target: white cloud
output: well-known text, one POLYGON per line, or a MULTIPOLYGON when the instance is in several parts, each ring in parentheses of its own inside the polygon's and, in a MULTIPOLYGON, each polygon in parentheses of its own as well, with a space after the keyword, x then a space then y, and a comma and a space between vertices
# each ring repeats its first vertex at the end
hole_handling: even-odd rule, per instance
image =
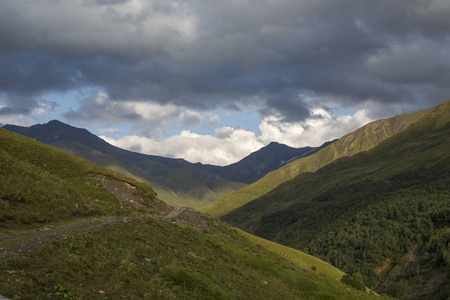
POLYGON ((341 116, 336 118, 324 109, 313 109, 311 117, 304 122, 287 123, 281 121, 281 117, 265 117, 259 126, 261 133, 258 137, 255 132, 237 127, 223 127, 215 130, 215 135, 202 135, 186 130, 177 135, 172 136, 165 139, 157 139, 138 136, 126 136, 117 139, 104 135, 100 137, 106 141, 121 148, 137 151, 148 154, 177 158, 183 158, 191 162, 201 162, 205 164, 226 165, 234 163, 271 142, 276 141, 293 147, 318 146, 324 142, 338 138, 349 132, 353 131, 371 121, 365 110, 358 111, 353 116, 349 115, 341 116))
POLYGON ((31 113, 33 115, 42 115, 50 112, 54 110, 59 105, 55 102, 42 100, 37 103, 38 105, 38 107, 34 109, 31 113))
POLYGON ((367 111, 363 110, 357 111, 353 116, 347 115, 336 117, 325 110, 321 108, 311 109, 311 117, 302 122, 289 122, 291 123, 282 122, 282 118, 274 116, 264 118, 259 126, 261 133, 260 139, 266 144, 272 141, 277 141, 293 147, 316 146, 320 146, 323 142, 332 140, 340 137, 363 126, 372 120, 367 115, 367 111))
POLYGON ((119 133, 120 130, 117 128, 101 128, 103 129, 99 129, 99 131, 101 134, 105 134, 110 133, 115 134, 119 133))
POLYGON ((122 102, 112 101, 113 105, 115 105, 117 109, 117 114, 119 114, 121 110, 124 111, 128 111, 139 116, 141 120, 150 122, 156 124, 163 124, 179 117, 182 113, 183 109, 174 105, 162 105, 152 104, 134 101, 128 102, 122 102))
POLYGON ((154 155, 177 158, 183 158, 191 162, 201 162, 205 164, 226 165, 236 162, 246 156, 250 153, 260 149, 263 145, 253 132, 238 128, 234 128, 222 128, 217 130, 218 134, 226 129, 229 132, 227 137, 220 137, 208 135, 200 135, 187 130, 183 131, 178 135, 172 136, 166 139, 162 140, 137 136, 127 136, 117 139, 106 136, 101 136, 101 138, 112 144, 125 149, 139 149, 141 152, 154 155))

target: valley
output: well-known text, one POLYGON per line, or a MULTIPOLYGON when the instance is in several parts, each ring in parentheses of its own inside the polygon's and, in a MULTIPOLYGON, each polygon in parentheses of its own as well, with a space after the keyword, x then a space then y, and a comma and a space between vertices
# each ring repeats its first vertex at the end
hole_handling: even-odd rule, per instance
POLYGON ((450 0, 303 1, 101 0, 0 0, 0 300, 379 300, 450 300, 450 0))
MULTIPOLYGON (((57 299, 94 298, 205 299, 381 299, 387 296, 403 299, 441 299, 450 295, 449 233, 450 213, 450 105, 449 101, 439 106, 415 113, 377 121, 322 147, 302 150, 310 155, 280 166, 260 179, 216 200, 197 211, 192 207, 172 206, 170 201, 163 201, 149 183, 129 171, 116 173, 117 168, 106 168, 58 149, 4 129, 0 129, 0 249, 0 294, 15 299, 38 295, 57 299)), ((228 180, 208 172, 213 166, 190 165, 186 161, 151 157, 114 148, 108 144, 102 144, 108 151, 101 154, 83 145, 88 157, 102 157, 109 161, 114 151, 124 156, 153 164, 152 174, 167 172, 165 184, 180 180, 188 187, 193 181, 182 181, 196 173, 203 184, 213 179, 220 185, 228 180)), ((263 149, 252 156, 266 157, 272 154, 263 149)), ((71 136, 61 134, 60 148, 71 136)), ((73 130, 66 125, 50 122, 52 126, 73 130)), ((43 133, 41 125, 32 130, 43 133)), ((193 189, 189 193, 201 198, 193 189)))
POLYGON ((351 288, 340 280, 344 273, 324 262, 301 252, 248 235, 216 219, 201 214, 190 208, 173 207, 158 199, 153 189, 145 183, 128 178, 60 150, 0 128, 0 197, 0 247, 3 253, 0 262, 0 294, 11 299, 52 298, 57 299, 128 298, 159 299, 244 299, 270 298, 301 299, 370 299, 375 297, 366 292, 351 288))
POLYGON ((197 209, 212 202, 216 199, 256 181, 268 173, 282 166, 284 161, 288 161, 298 157, 311 155, 330 143, 329 142, 319 147, 292 148, 278 143, 273 143, 265 147, 234 164, 224 167, 191 163, 182 159, 176 159, 150 155, 146 155, 121 149, 109 144, 103 140, 84 129, 74 127, 56 120, 44 124, 40 124, 29 127, 24 127, 12 125, 4 125, 5 129, 21 134, 66 151, 115 171, 125 176, 149 183, 155 189, 159 198, 170 204, 192 207, 197 209))

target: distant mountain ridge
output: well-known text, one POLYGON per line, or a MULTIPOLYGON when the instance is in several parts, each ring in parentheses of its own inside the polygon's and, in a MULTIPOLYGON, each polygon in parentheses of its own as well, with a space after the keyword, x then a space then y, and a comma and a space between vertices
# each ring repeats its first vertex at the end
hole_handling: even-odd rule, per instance
POLYGON ((296 149, 279 143, 272 143, 251 154, 237 163, 224 167, 191 163, 183 159, 168 158, 152 155, 148 155, 121 149, 108 143, 85 129, 75 127, 56 120, 43 124, 39 124, 27 127, 6 124, 3 128, 23 135, 58 148, 119 172, 124 175, 136 178, 151 184, 158 193, 158 197, 170 204, 186 206, 198 208, 207 204, 218 198, 257 180, 269 172, 296 158, 313 154, 329 143, 329 141, 320 147, 308 147, 296 149))
POLYGON ((29 127, 24 127, 6 124, 3 128, 26 136, 66 151, 108 168, 112 169, 126 176, 137 178, 151 184, 157 192, 159 198, 171 204, 194 207, 198 207, 210 202, 220 196, 242 187, 242 183, 231 182, 216 175, 205 172, 195 167, 190 163, 182 159, 174 159, 142 154, 121 149, 106 142, 85 129, 77 128, 56 120, 44 124, 40 124, 29 127))
POLYGON ((323 148, 332 143, 334 141, 329 141, 318 147, 311 147, 295 148, 282 144, 276 142, 272 142, 266 146, 257 151, 252 153, 238 162, 227 166, 221 167, 218 166, 195 164, 204 170, 222 177, 231 181, 242 182, 248 184, 253 183, 265 176, 267 174, 299 158, 311 155, 323 148))

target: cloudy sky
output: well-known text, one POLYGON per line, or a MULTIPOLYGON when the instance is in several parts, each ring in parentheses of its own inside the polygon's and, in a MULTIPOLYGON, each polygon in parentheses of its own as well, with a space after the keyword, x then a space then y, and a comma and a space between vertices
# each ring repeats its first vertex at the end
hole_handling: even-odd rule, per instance
POLYGON ((85 128, 120 147, 151 154, 184 158, 190 161, 225 165, 236 161, 274 140, 294 147, 317 146, 327 140, 337 138, 373 120, 435 106, 450 98, 450 1, 446 0, 238 0, 215 1, 201 0, 172 1, 168 0, 0 0, 0 122, 27 126, 57 119, 75 126, 85 128))

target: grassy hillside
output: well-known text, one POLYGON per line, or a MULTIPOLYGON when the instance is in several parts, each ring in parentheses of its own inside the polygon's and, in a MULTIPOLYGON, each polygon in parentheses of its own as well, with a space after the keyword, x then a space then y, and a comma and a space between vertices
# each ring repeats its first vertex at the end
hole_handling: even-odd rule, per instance
POLYGON ((158 194, 159 198, 170 204, 197 208, 210 203, 219 197, 245 186, 244 183, 231 182, 213 174, 208 173, 198 168, 198 166, 181 159, 174 159, 142 154, 121 149, 111 145, 84 129, 76 128, 55 120, 45 124, 36 125, 29 127, 23 127, 6 124, 5 128, 14 132, 19 133, 86 159, 90 161, 116 171, 125 176, 132 177, 152 185, 158 194))
POLYGON ((106 298, 119 299, 123 298, 138 299, 370 299, 379 298, 357 290, 350 288, 335 278, 341 275, 337 270, 316 259, 303 260, 304 254, 292 250, 289 256, 284 257, 261 245, 254 243, 245 236, 230 228, 220 225, 213 230, 205 232, 163 221, 152 219, 134 219, 129 221, 108 225, 96 231, 56 240, 34 251, 27 256, 19 256, 0 263, 0 293, 11 298, 32 299, 44 298, 65 299, 102 299, 106 298))
POLYGON ((170 207, 157 199, 152 188, 145 184, 125 177, 67 153, 5 130, 0 131, 0 294, 15 299, 246 299, 372 299, 376 297, 365 292, 356 290, 341 282, 342 272, 322 261, 300 252, 245 234, 217 220, 206 217, 192 210, 170 207))
POLYGON ((139 188, 139 195, 143 200, 141 204, 150 209, 156 202, 154 190, 150 186, 142 184, 134 180, 125 178, 78 157, 72 156, 61 150, 42 144, 30 139, 0 128, 0 227, 13 228, 27 224, 43 223, 85 216, 127 214, 132 212, 126 203, 122 203, 97 183, 93 177, 96 174, 103 174, 121 181, 125 181, 139 188))
POLYGON ((268 174, 258 181, 254 183, 222 197, 216 200, 212 203, 200 209, 201 212, 207 213, 213 216, 220 217, 249 202, 269 192, 282 183, 292 179, 299 174, 306 172, 313 172, 339 158, 351 156, 363 151, 369 150, 384 140, 405 129, 410 125, 430 113, 434 108, 432 108, 410 114, 401 115, 373 122, 349 134, 348 134, 312 155, 307 157, 301 158, 268 174))
POLYGON ((396 297, 414 298, 421 297, 440 299, 450 296, 450 197, 450 102, 446 102, 405 130, 386 140, 372 150, 337 160, 313 173, 304 173, 278 187, 266 195, 253 201, 226 215, 223 219, 231 224, 245 229, 258 235, 307 252, 327 261, 348 273, 361 275, 367 285, 396 297))

